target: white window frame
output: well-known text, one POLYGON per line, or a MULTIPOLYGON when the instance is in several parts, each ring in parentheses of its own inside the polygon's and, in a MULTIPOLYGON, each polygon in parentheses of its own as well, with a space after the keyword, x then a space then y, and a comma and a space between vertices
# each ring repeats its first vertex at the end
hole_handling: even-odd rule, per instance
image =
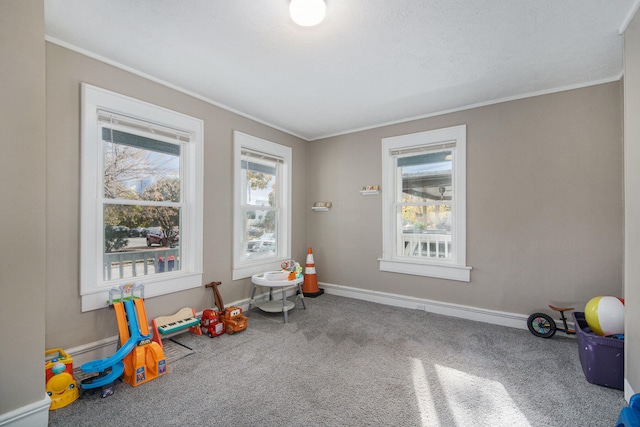
POLYGON ((452 127, 386 138, 382 138, 383 208, 382 216, 383 224, 383 256, 379 259, 381 271, 424 276, 469 282, 471 267, 466 265, 466 124, 452 127), (395 205, 397 198, 396 191, 401 191, 401 182, 399 186, 397 180, 396 158, 392 153, 402 150, 412 150, 422 148, 436 147, 455 141, 455 152, 453 164, 453 183, 455 207, 452 211, 452 234, 453 254, 451 259, 420 258, 403 256, 397 253, 397 232, 402 228, 395 222, 399 221, 395 205))
POLYGON ((292 148, 269 141, 238 131, 234 131, 234 243, 233 270, 232 279, 235 280, 250 277, 254 274, 267 271, 280 269, 280 263, 291 258, 291 238, 292 160, 292 148), (244 190, 241 177, 242 170, 241 166, 243 149, 261 153, 281 159, 280 172, 281 179, 276 180, 276 193, 279 198, 276 204, 278 208, 277 243, 277 252, 275 256, 255 259, 246 259, 245 254, 244 233, 245 219, 243 213, 246 207, 242 206, 242 195, 244 190))
POLYGON ((202 120, 139 100, 87 84, 81 83, 82 120, 81 125, 81 218, 80 291, 83 312, 108 307, 109 289, 123 284, 134 282, 145 286, 144 293, 145 298, 167 294, 201 286, 203 271, 203 150, 204 124, 202 120), (102 222, 102 210, 103 172, 100 127, 98 117, 99 111, 105 111, 165 127, 190 135, 190 141, 181 144, 181 177, 184 205, 181 214, 181 270, 130 278, 105 281, 103 277, 103 266, 104 230, 102 222))

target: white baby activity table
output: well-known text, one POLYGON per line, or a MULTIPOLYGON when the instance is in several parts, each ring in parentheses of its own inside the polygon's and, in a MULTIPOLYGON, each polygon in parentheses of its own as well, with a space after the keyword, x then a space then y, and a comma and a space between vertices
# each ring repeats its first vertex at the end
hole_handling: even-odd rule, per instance
POLYGON ((292 280, 288 280, 288 272, 278 271, 270 271, 253 275, 251 279, 252 280, 253 288, 248 311, 251 311, 252 304, 266 312, 282 312, 284 317, 284 323, 287 323, 288 319, 287 312, 295 307, 295 302, 287 300, 285 292, 293 287, 297 288, 297 295, 301 300, 305 311, 306 307, 302 290, 303 276, 292 280), (269 300, 262 302, 256 304, 254 300, 257 286, 269 287, 269 300), (282 300, 273 300, 273 288, 280 288, 282 292, 282 300))

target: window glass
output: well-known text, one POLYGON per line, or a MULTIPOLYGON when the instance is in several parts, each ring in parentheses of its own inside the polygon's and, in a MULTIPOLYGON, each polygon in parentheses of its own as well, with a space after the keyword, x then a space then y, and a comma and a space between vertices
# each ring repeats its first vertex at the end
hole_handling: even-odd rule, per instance
POLYGON ((277 182, 276 184, 278 163, 277 161, 254 157, 250 153, 244 152, 241 167, 241 173, 243 176, 243 200, 246 205, 259 206, 267 206, 276 207, 277 199, 277 182))
POLYGON ((276 256, 278 252, 277 237, 278 237, 277 228, 277 220, 276 213, 272 211, 258 211, 258 218, 263 218, 258 220, 257 224, 254 220, 248 220, 245 228, 247 231, 245 239, 246 243, 246 250, 245 255, 247 259, 256 259, 276 256), (267 226, 266 222, 270 223, 267 226))
POLYGON ((413 201, 418 202, 441 201, 446 198, 451 199, 452 185, 452 175, 453 153, 452 149, 433 153, 397 158, 397 165, 400 171, 402 179, 402 198, 409 198, 413 201))
POLYGON ((245 217, 243 238, 246 244, 245 258, 252 259, 273 257, 277 255, 277 247, 278 235, 277 231, 278 213, 277 207, 278 201, 277 179, 279 164, 278 159, 269 158, 264 155, 260 155, 244 151, 241 167, 241 173, 243 177, 243 194, 245 217))
MULTIPOLYGON (((171 201, 180 202, 180 147, 176 145, 163 143, 167 146, 174 147, 170 153, 118 143, 106 138, 103 142, 103 165, 104 197, 114 199, 118 198, 136 200, 171 201)), ((112 136, 107 128, 103 128, 108 138, 112 136)), ((120 134, 129 135, 125 133, 119 132, 120 134)))
POLYGON ((180 234, 180 208, 105 204, 104 209, 104 242, 103 255, 104 263, 103 278, 105 282, 121 279, 133 278, 171 271, 179 271, 181 267, 180 234), (171 268, 166 268, 161 264, 167 256, 171 263, 171 268), (146 224, 157 224, 151 227, 146 224))
POLYGON ((104 238, 104 262, 103 281, 109 281, 168 272, 161 263, 168 257, 172 262, 170 271, 179 271, 181 260, 179 240, 181 201, 180 176, 180 145, 166 142, 105 126, 102 128, 104 200, 125 201, 128 204, 104 203, 103 208, 104 238))
POLYGON ((453 150, 445 150, 397 158, 396 164, 401 178, 401 191, 397 192, 400 204, 397 208, 401 219, 399 223, 402 227, 397 234, 398 240, 399 254, 403 256, 416 257, 450 258, 452 254, 451 234, 452 230, 452 203, 453 195, 452 176, 453 150))

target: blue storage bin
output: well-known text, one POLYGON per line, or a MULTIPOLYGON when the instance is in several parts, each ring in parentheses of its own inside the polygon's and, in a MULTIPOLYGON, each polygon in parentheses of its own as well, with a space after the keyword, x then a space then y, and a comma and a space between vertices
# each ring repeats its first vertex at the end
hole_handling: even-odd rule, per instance
POLYGON ((624 389, 624 340, 608 337, 599 336, 590 331, 583 312, 574 312, 575 327, 579 346, 579 356, 583 371, 587 380, 592 383, 599 385, 622 390, 624 389))

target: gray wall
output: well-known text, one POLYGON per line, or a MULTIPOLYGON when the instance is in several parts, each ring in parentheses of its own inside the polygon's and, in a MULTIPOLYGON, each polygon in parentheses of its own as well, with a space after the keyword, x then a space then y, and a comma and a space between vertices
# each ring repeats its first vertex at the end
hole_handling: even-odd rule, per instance
POLYGON ((42 401, 45 397, 43 365, 44 361, 45 257, 45 128, 44 118, 45 76, 44 39, 44 9, 42 0, 0 1, 0 133, 2 152, 0 158, 0 217, 2 221, 2 242, 0 249, 0 343, 0 415, 31 403, 42 401))
POLYGON ((498 104, 312 142, 309 147, 308 205, 315 201, 333 201, 333 208, 328 212, 310 214, 309 243, 313 248, 319 282, 329 283, 514 313, 526 314, 546 308, 549 303, 575 304, 580 310, 591 297, 599 295, 621 296, 623 285, 623 160, 621 83, 611 83, 498 104), (467 264, 473 267, 470 283, 383 272, 379 271, 378 259, 382 254, 381 217, 381 196, 360 196, 359 191, 364 185, 381 184, 381 138, 446 127, 467 124, 467 264))
POLYGON ((640 195, 638 191, 640 180, 640 116, 640 13, 636 13, 635 17, 624 34, 625 70, 624 84, 625 122, 624 130, 625 138, 625 274, 625 300, 626 304, 625 319, 625 377, 631 387, 636 393, 640 393, 640 367, 635 356, 640 355, 640 295, 640 222, 640 195))
MULTIPOLYGON (((273 129, 143 78, 47 42, 46 84, 47 156, 47 266, 46 346, 69 348, 117 335, 116 321, 112 311, 107 309, 81 313, 79 293, 79 249, 80 105, 80 83, 84 82, 203 119, 205 124, 204 161, 205 165, 204 204, 204 283, 223 281, 220 291, 226 304, 250 296, 250 279, 231 281, 232 261, 232 162, 233 130, 238 130, 293 148, 293 189, 292 254, 300 260, 306 253, 307 208, 303 197, 307 175, 306 169, 307 143, 295 137, 273 129)), ((189 306, 198 311, 215 306, 212 290, 203 287, 169 295, 147 299, 145 305, 149 318, 175 313, 180 308, 189 306)))

